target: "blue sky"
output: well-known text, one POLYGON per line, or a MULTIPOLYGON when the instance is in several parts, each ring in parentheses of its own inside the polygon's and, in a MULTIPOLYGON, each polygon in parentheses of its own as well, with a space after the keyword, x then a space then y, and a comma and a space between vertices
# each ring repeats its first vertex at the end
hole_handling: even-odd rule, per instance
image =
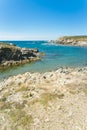
POLYGON ((0 40, 32 40, 53 39, 57 39, 57 37, 65 35, 87 35, 87 0, 0 0, 0 40))

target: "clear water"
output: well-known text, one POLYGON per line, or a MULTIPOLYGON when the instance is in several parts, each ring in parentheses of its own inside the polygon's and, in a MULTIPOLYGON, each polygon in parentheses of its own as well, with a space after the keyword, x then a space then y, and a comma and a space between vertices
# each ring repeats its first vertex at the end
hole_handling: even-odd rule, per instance
POLYGON ((56 68, 63 66, 61 67, 69 66, 67 67, 72 67, 87 66, 87 47, 81 47, 65 46, 57 45, 52 43, 48 43, 45 41, 10 41, 8 42, 13 43, 17 45, 17 46, 29 48, 38 48, 39 50, 40 51, 45 53, 46 55, 41 59, 42 60, 37 62, 31 63, 17 67, 10 68, 6 70, 1 70, 0 73, 0 80, 5 78, 9 78, 7 77, 15 75, 22 73, 20 74, 27 72, 27 71, 32 72, 44 72, 53 70, 58 69, 56 68))

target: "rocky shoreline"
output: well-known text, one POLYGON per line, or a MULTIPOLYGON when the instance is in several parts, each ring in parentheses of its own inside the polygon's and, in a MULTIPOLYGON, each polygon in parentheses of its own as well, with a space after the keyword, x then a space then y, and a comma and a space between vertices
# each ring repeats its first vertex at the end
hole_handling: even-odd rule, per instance
POLYGON ((59 68, 58 70, 50 72, 42 73, 43 74, 37 73, 30 73, 28 72, 21 75, 21 74, 9 78, 0 83, 0 130, 5 130, 3 129, 10 130, 40 130, 86 130, 87 128, 87 69, 86 67, 84 68, 59 68))
POLYGON ((62 45, 76 46, 87 46, 87 36, 65 36, 61 37, 54 42, 62 45))
POLYGON ((0 43, 0 69, 4 68, 13 67, 11 66, 16 66, 27 63, 37 61, 41 59, 41 58, 42 52, 41 54, 37 48, 33 49, 21 48, 9 43, 8 44, 6 43, 0 43))

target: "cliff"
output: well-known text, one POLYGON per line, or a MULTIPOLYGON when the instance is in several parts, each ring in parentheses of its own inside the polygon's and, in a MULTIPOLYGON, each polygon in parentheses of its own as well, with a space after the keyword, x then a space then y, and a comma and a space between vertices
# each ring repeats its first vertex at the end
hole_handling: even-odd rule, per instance
POLYGON ((87 46, 87 36, 62 36, 64 37, 60 37, 60 38, 56 40, 56 44, 57 43, 65 45, 69 45, 82 46, 87 46))
POLYGON ((33 49, 21 48, 16 46, 12 44, 2 43, 0 43, 0 68, 5 67, 5 68, 11 66, 18 65, 34 61, 40 60, 40 54, 38 50, 39 49, 33 49))

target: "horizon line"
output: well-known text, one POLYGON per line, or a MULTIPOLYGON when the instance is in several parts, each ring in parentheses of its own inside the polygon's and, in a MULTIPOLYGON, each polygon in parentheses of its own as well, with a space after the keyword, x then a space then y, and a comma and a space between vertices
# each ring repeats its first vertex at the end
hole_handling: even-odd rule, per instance
POLYGON ((32 40, 30 39, 31 40, 22 39, 24 40, 20 39, 12 39, 14 40, 10 39, 12 40, 8 39, 10 40, 6 39, 8 40, 0 40, 0 42, 3 41, 48 41, 48 39, 44 39, 40 40, 41 39, 35 39, 37 40, 33 39, 32 40))

